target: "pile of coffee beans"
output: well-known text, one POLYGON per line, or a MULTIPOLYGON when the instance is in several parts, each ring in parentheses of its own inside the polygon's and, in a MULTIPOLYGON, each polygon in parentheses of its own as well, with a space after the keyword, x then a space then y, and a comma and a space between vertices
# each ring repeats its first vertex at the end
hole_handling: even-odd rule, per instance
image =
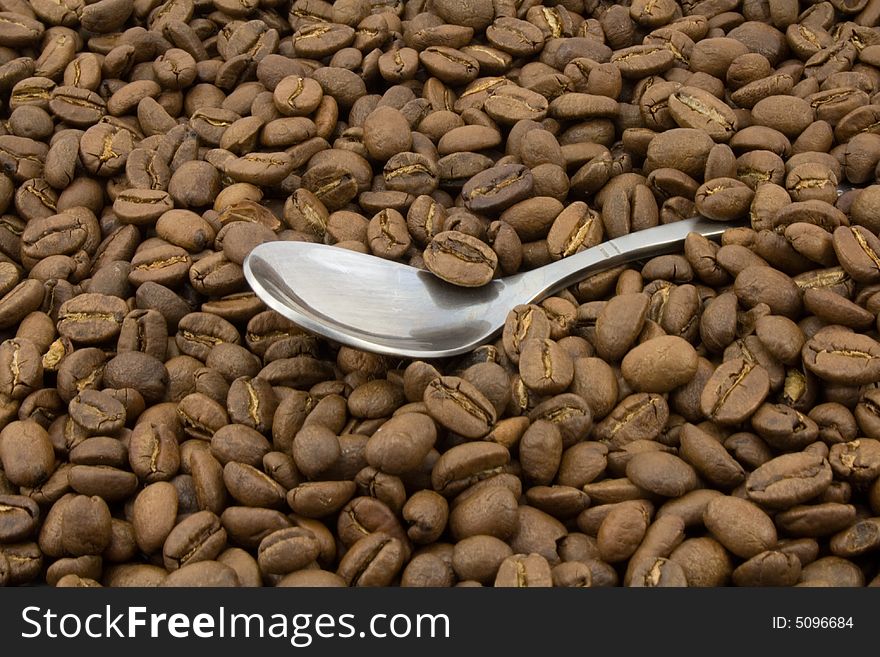
POLYGON ((0 0, 0 585, 117 586, 269 585, 292 586, 700 586, 747 585, 853 586, 880 583, 880 184, 880 30, 880 0, 631 0, 240 0, 0 0), (461 358, 428 363, 387 358, 317 339, 265 307, 247 286, 241 264, 255 245, 274 240, 312 240, 424 267, 454 285, 475 286, 572 255, 603 240, 696 215, 742 223, 717 243, 691 234, 681 252, 595 274, 550 299, 512 309, 500 339, 461 358))

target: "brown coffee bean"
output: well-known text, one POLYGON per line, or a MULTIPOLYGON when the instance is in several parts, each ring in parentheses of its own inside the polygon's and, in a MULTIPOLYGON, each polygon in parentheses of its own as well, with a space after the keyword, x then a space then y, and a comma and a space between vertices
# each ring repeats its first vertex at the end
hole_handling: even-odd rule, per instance
POLYGON ((473 385, 456 377, 441 377, 430 382, 425 390, 424 401, 427 409, 432 418, 445 427, 467 437, 478 438, 489 432, 497 419, 494 407, 473 385))
POLYGON ((769 375, 760 365, 737 358, 725 362, 715 370, 702 392, 700 404, 704 414, 720 424, 737 424, 754 412, 761 404, 769 392, 769 375))
POLYGON ((658 134, 648 145, 647 160, 648 166, 652 169, 663 167, 669 167, 677 169, 692 177, 700 177, 705 167, 709 152, 714 144, 712 138, 704 131, 688 128, 677 128, 658 134))
POLYGON ((453 536, 458 540, 477 535, 490 535, 506 540, 513 536, 518 527, 519 519, 515 495, 507 488, 499 485, 489 485, 478 489, 451 509, 449 520, 449 526, 453 536))
POLYGON ((878 361, 875 355, 880 353, 877 342, 868 336, 839 330, 834 330, 815 335, 805 343, 802 352, 803 364, 821 379, 837 383, 847 382, 853 384, 863 384, 872 382, 880 378, 880 374, 875 371, 878 361))
POLYGON ((696 352, 688 342, 676 336, 664 336, 641 344, 626 355, 621 364, 621 370, 628 383, 636 390, 644 392, 667 392, 688 382, 696 373, 698 362, 696 352))
POLYGON ((389 474, 402 474, 416 470, 421 464, 436 441, 437 434, 434 422, 430 417, 421 413, 407 413, 392 418, 386 422, 372 435, 367 443, 365 455, 369 464, 389 474))
POLYGON ((574 375, 574 365, 570 357, 554 341, 547 339, 542 340, 528 339, 521 343, 521 350, 519 364, 519 371, 523 381, 529 388, 542 394, 551 394, 560 393, 569 387, 574 375))
POLYGON ((725 143, 738 129, 738 123, 735 113, 724 103, 708 92, 697 87, 684 86, 680 88, 669 96, 668 102, 669 112, 680 128, 696 128, 704 131, 716 141, 725 143))
POLYGON ((510 164, 494 167, 472 177, 462 188, 462 196, 468 209, 477 212, 486 212, 502 210, 527 197, 532 190, 533 180, 530 170, 523 166, 510 164))
POLYGON ((1 495, 0 500, 0 510, 2 514, 0 518, 0 539, 6 544, 19 542, 27 539, 35 533, 40 517, 40 510, 36 503, 28 497, 16 495, 1 495))
POLYGON ((162 546, 175 525, 178 507, 178 496, 176 488, 168 482, 157 482, 144 488, 135 499, 132 511, 132 524, 138 547, 146 554, 151 554, 158 551, 162 546))
POLYGON ((839 443, 831 446, 828 457, 830 465, 836 476, 856 484, 866 484, 875 479, 880 470, 880 441, 869 438, 862 438, 849 442, 839 443))
POLYGON ((515 554, 504 559, 499 566, 494 583, 495 587, 513 587, 517 588, 532 587, 549 587, 553 585, 552 575, 550 566, 545 558, 537 554, 515 554))
POLYGON ((688 423, 683 426, 679 434, 680 442, 680 454, 683 459, 692 465, 701 476, 715 485, 725 489, 733 488, 745 480, 745 472, 743 468, 727 451, 724 446, 713 437, 698 427, 688 423))
POLYGON ((374 533, 363 538, 353 545, 339 563, 337 574, 345 580, 349 586, 388 586, 403 566, 404 558, 403 546, 398 540, 382 533, 374 533))
POLYGON ((601 357, 609 361, 618 361, 623 357, 637 338, 643 327, 647 315, 650 298, 641 292, 616 296, 603 307, 595 321, 596 331, 596 349, 601 357))
POLYGON ((201 560, 194 562, 189 562, 175 570, 164 579, 159 586, 164 587, 231 587, 240 586, 240 582, 236 573, 231 567, 217 561, 209 560, 201 560))
POLYGON ((301 527, 293 527, 285 529, 281 529, 265 537, 260 543, 258 550, 258 561, 261 572, 268 574, 281 575, 296 571, 306 566, 317 558, 319 553, 319 544, 313 533, 301 527))
POLYGON ((673 455, 662 452, 646 452, 635 455, 626 466, 626 474, 629 479, 640 488, 656 494, 668 497, 680 497, 697 486, 698 482, 695 470, 683 460, 673 455))
POLYGON ((218 555, 226 545, 227 534, 216 515, 209 511, 201 511, 187 517, 174 526, 164 542, 163 550, 164 566, 170 571, 201 561, 210 561, 218 555))
POLYGON ((825 503, 812 505, 796 506, 777 514, 774 518, 776 525, 788 535, 812 537, 827 535, 834 533, 852 525, 855 520, 856 514, 855 509, 852 505, 836 503, 825 503))
POLYGON ((731 575, 733 568, 728 554, 721 544, 709 537, 686 539, 669 557, 671 561, 678 564, 684 572, 689 587, 696 587, 719 586, 724 585, 731 575))
POLYGON ((494 90, 484 103, 484 109, 491 118, 503 124, 512 125, 521 120, 529 120, 540 121, 547 116, 549 104, 546 98, 537 92, 513 85, 503 85, 494 90))
POLYGON ((15 421, 8 424, 0 433, 0 459, 5 475, 10 482, 18 486, 34 487, 44 482, 55 468, 55 456, 47 431, 34 421, 15 421))
POLYGON ((730 496, 720 496, 710 501, 704 513, 704 521, 708 529, 719 542, 736 555, 747 559, 775 547, 777 536, 772 520, 756 505, 746 500, 730 496))
POLYGON ((832 537, 830 543, 831 551, 836 555, 842 557, 856 557, 875 549, 880 541, 880 526, 877 518, 868 518, 857 522, 848 528, 832 537))
POLYGON ((800 452, 777 457, 763 464, 749 475, 746 481, 746 491, 750 499, 760 504, 774 508, 787 508, 814 498, 830 485, 833 474, 827 461, 819 455, 806 452, 800 452))
POLYGON ((498 473, 510 460, 510 452, 504 447, 496 443, 482 442, 474 442, 459 445, 445 452, 435 463, 431 475, 433 488, 440 493, 448 496, 457 494, 476 482, 498 473))
POLYGON ((70 417, 79 425, 88 431, 95 434, 113 434, 125 425, 125 408, 122 403, 105 393, 92 390, 84 390, 69 403, 70 417))
POLYGON ((802 568, 801 560, 796 556, 777 550, 772 550, 759 553, 736 568, 732 574, 732 581, 738 586, 792 586, 800 579, 802 568))
POLYGON ((61 537, 62 545, 65 551, 76 556, 90 554, 99 554, 110 544, 111 518, 109 509, 102 497, 79 495, 71 498, 64 509, 61 525, 61 537))
POLYGON ((620 562, 630 557, 642 541, 650 521, 650 517, 642 506, 637 503, 626 502, 612 508, 600 524, 597 538, 599 551, 603 560, 610 563, 620 562))
POLYGON ((637 440, 653 440, 660 434, 669 417, 668 403, 661 395, 653 393, 637 393, 626 397, 597 425, 594 434, 596 439, 618 448, 637 440))
POLYGON ((873 233, 861 226, 840 226, 834 230, 834 249, 838 259, 848 274, 858 281, 865 283, 873 283, 880 279, 880 272, 877 265, 877 255, 880 244, 873 233))
POLYGON ((356 484, 352 481, 323 481, 319 482, 305 482, 287 492, 287 502, 295 512, 308 518, 318 518, 333 514, 346 504, 356 491, 356 484))

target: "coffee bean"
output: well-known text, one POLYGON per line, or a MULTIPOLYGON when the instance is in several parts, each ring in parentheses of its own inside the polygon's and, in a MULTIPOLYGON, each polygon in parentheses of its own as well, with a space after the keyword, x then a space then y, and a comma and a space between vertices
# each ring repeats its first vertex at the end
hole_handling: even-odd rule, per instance
POLYGON ((646 559, 638 564, 633 572, 630 586, 637 587, 683 587, 688 585, 684 570, 675 562, 663 557, 658 557, 653 559, 646 559))
POLYGON ((10 482, 18 486, 34 487, 44 482, 55 468, 55 458, 48 434, 40 425, 32 421, 16 421, 8 424, 0 433, 0 459, 5 475, 10 482))
POLYGON ((724 424, 737 424, 754 412, 761 404, 769 392, 769 377, 766 371, 759 365, 737 357, 724 363, 716 369, 703 389, 700 402, 703 413, 715 421, 724 424))
POLYGON ((577 394, 565 393, 551 398, 536 406, 529 414, 529 421, 546 420, 556 425, 560 432, 564 448, 570 447, 588 436, 593 425, 593 418, 590 404, 577 394))
POLYGON ((795 555, 776 550, 772 550, 759 553, 736 568, 732 574, 732 581, 738 586, 793 586, 799 580, 802 570, 802 563, 795 555))
POLYGON ((552 340, 527 339, 521 345, 519 367, 520 375, 526 386, 542 394, 554 394, 564 391, 570 384, 574 375, 574 366, 570 357, 552 340))
POLYGON ((652 440, 659 436, 669 416, 669 407, 662 395, 651 393, 637 393, 626 397, 616 406, 612 412, 596 425, 594 434, 597 439, 619 448, 637 440, 652 440))
POLYGON ((697 486, 697 475, 693 468, 681 459, 673 455, 662 452, 644 452, 633 457, 626 466, 626 475, 634 483, 641 488, 656 494, 668 497, 680 497, 697 486))
POLYGON ((843 557, 853 557, 861 555, 874 549, 880 539, 880 533, 878 533, 878 518, 869 518, 860 521, 832 537, 830 543, 831 550, 835 555, 843 557))
POLYGON ((178 505, 178 493, 172 484, 165 482, 157 482, 146 487, 136 496, 132 512, 132 523, 138 547, 145 553, 150 554, 155 552, 164 545, 165 541, 175 524, 178 505))
POLYGON ((175 570, 184 566, 202 561, 209 561, 218 555, 225 546, 227 535, 217 516, 209 511, 201 511, 188 517, 175 525, 168 535, 163 546, 163 555, 165 566, 168 570, 175 570))
POLYGON ((111 518, 109 509, 102 497, 79 495, 70 499, 65 507, 62 519, 61 530, 62 545, 65 551, 74 555, 99 554, 110 544, 111 518))
POLYGON ((189 562, 175 570, 164 579, 159 586, 166 587, 226 587, 239 586, 240 582, 234 570, 228 566, 219 562, 211 560, 202 560, 195 562, 189 562))
POLYGON ((775 546, 777 538, 776 530, 771 519, 756 505, 746 500, 729 496, 720 496, 709 502, 704 513, 704 522, 715 538, 737 556, 748 559, 775 546))
POLYGON ((819 455, 803 452, 779 456, 763 464, 749 475, 746 481, 746 490, 749 497, 760 504, 774 508, 787 508, 806 501, 818 495, 830 485, 833 474, 827 461, 819 455))
POLYGON ((462 193, 467 209, 478 212, 485 212, 502 210, 525 198, 531 192, 533 185, 533 179, 530 171, 522 165, 502 165, 485 171, 474 176, 468 180, 462 189, 462 193))
POLYGON ((880 377, 875 371, 877 361, 875 354, 880 353, 877 342, 866 335, 848 333, 843 330, 834 330, 811 337, 802 348, 802 356, 805 366, 812 372, 822 379, 833 382, 850 382, 854 384, 872 383, 880 377))
POLYGON ((268 574, 285 574, 301 569, 316 559, 319 553, 319 545, 313 534, 305 528, 293 527, 286 529, 282 529, 268 535, 261 541, 258 551, 258 563, 262 572, 268 574))
POLYGON ((362 538, 352 546, 340 562, 337 574, 345 580, 349 586, 384 586, 390 584, 403 565, 404 557, 401 543, 396 539, 381 533, 375 533, 362 538))
POLYGON ((696 372, 698 363, 696 352, 688 342, 676 336, 665 336, 643 343, 628 353, 621 363, 621 370, 623 375, 634 389, 644 392, 667 392, 690 381, 696 372))
POLYGON ((447 496, 455 495, 477 482, 495 475, 510 461, 510 453, 506 448, 495 443, 483 442, 475 442, 460 445, 446 451, 434 464, 431 475, 432 486, 435 490, 447 496))
POLYGON ((683 459, 692 465, 700 475, 714 484, 724 489, 731 488, 743 482, 745 478, 744 468, 730 455, 722 444, 697 426, 690 424, 685 424, 680 431, 680 454, 683 459))
POLYGON ((545 558, 537 554, 516 554, 506 558, 500 565, 494 583, 495 587, 513 587, 517 588, 532 587, 550 587, 553 583, 550 566, 545 558))
POLYGON ((40 517, 40 510, 34 501, 27 497, 16 495, 1 495, 0 500, 0 509, 2 513, 0 517, 0 537, 4 543, 15 543, 26 539, 34 534, 40 517))
POLYGON ((680 128, 694 128, 702 130, 709 134, 715 141, 722 142, 727 141, 738 129, 738 122, 735 114, 727 105, 708 92, 697 87, 684 86, 673 93, 669 96, 668 105, 670 114, 680 128))
POLYGON ((474 386, 463 380, 456 377, 440 377, 427 385, 424 395, 424 402, 431 417, 442 425, 467 437, 478 438, 489 432, 496 420, 495 408, 474 386))
POLYGON ((356 484, 352 481, 323 481, 319 482, 305 482, 287 492, 287 502, 295 512, 308 518, 317 518, 333 514, 346 504, 353 495, 356 489, 356 484))
POLYGON ((670 556, 671 561, 678 564, 684 572, 689 587, 721 586, 728 580, 733 570, 730 558, 721 544, 709 537, 686 539, 670 556))
POLYGON ((436 441, 437 433, 433 420, 428 416, 421 413, 408 413, 392 418, 383 424, 367 442, 365 456, 370 464, 389 474, 402 474, 416 470, 421 464, 436 441))

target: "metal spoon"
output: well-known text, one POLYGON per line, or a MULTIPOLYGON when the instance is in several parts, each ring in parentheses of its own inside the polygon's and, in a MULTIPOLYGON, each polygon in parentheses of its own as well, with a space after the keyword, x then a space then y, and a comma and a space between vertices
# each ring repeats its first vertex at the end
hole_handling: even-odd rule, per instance
POLYGON ((635 260, 656 256, 679 249, 690 231, 714 238, 735 225, 696 218, 635 232, 602 244, 537 269, 494 280, 480 288, 462 288, 447 283, 429 272, 381 258, 321 244, 287 241, 268 242, 255 248, 244 261, 244 274, 256 294, 269 306, 303 328, 343 344, 378 353, 415 358, 440 358, 464 353, 490 340, 503 326, 508 313, 514 306, 540 300, 594 273, 635 260))

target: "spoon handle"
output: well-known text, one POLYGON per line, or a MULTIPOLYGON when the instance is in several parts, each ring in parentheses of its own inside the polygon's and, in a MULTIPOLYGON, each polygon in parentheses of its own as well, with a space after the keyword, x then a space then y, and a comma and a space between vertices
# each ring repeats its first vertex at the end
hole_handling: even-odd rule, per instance
POLYGON ((727 229, 737 227, 737 224, 714 221, 701 217, 695 217, 690 219, 642 230, 613 239, 528 273, 530 274, 540 271, 542 276, 541 288, 535 298, 542 298, 553 294, 583 279, 594 271, 605 270, 624 263, 665 254, 676 250, 681 247, 689 233, 696 232, 708 238, 718 237, 727 229))

